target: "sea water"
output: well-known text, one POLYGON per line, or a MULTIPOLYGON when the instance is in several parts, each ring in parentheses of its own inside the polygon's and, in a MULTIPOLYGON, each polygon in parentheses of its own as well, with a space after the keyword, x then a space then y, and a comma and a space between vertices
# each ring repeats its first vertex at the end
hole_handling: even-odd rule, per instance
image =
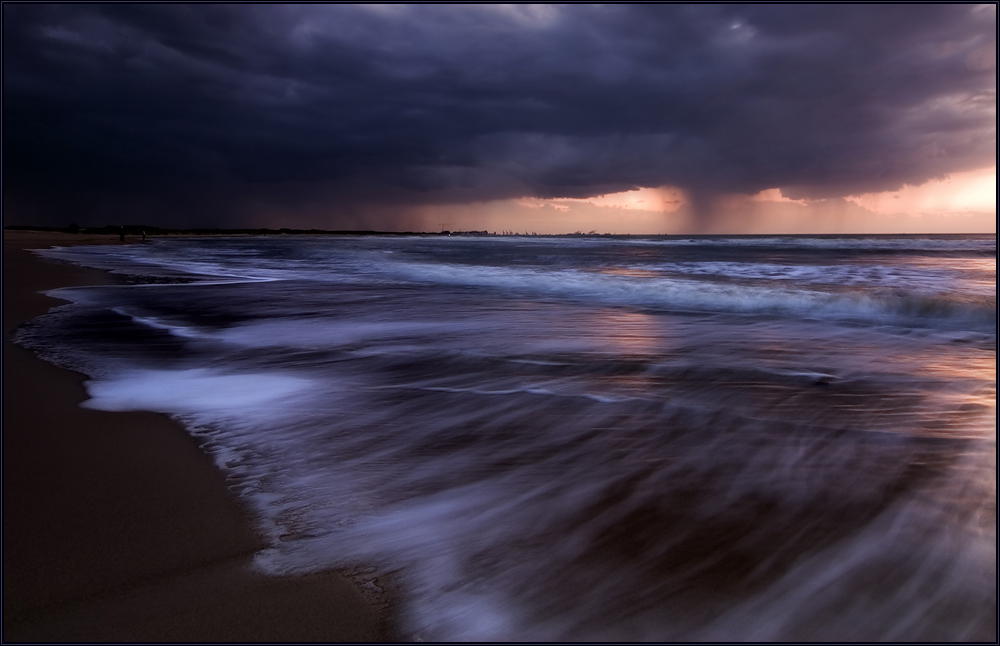
POLYGON ((254 558, 259 570, 278 575, 336 568, 365 572, 370 587, 393 573, 402 629, 409 638, 443 640, 996 640, 996 237, 991 236, 557 237, 342 236, 176 239, 139 245, 56 248, 40 255, 124 273, 123 285, 58 289, 50 293, 71 302, 22 327, 18 339, 50 360, 88 373, 89 408, 168 412, 200 439, 252 512, 270 546, 254 558))

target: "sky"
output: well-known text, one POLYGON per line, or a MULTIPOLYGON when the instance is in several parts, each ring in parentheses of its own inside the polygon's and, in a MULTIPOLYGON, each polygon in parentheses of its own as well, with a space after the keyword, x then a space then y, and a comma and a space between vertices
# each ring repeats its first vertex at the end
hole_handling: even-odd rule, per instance
POLYGON ((403 230, 478 230, 550 233, 793 233, 996 232, 996 4, 610 5, 431 5, 141 4, 3 4, 3 224, 104 226, 123 222, 176 227, 244 227, 403 230))

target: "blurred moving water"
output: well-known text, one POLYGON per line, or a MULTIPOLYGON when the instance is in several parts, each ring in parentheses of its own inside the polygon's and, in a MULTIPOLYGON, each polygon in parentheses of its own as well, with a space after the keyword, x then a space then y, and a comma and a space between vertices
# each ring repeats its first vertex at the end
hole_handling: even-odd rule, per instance
POLYGON ((253 510, 272 547, 257 556, 256 566, 270 573, 292 573, 335 567, 366 571, 371 587, 395 571, 403 629, 416 638, 444 640, 996 640, 996 237, 988 236, 705 237, 298 237, 165 240, 143 245, 55 249, 41 255, 117 271, 134 284, 56 290, 71 302, 21 329, 19 340, 49 359, 90 374, 88 406, 108 410, 146 409, 173 414, 198 436, 253 510))

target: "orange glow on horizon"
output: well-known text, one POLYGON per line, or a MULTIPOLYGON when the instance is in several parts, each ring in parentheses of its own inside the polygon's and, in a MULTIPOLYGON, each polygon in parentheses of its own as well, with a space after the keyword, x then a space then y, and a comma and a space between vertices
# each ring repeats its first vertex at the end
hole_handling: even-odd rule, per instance
POLYGON ((792 199, 783 195, 780 187, 769 188, 752 195, 734 194, 716 197, 703 213, 692 213, 686 191, 672 186, 644 188, 583 198, 542 198, 530 197, 469 203, 413 207, 409 214, 426 229, 510 231, 552 234, 579 232, 650 234, 684 234, 707 233, 725 234, 910 233, 988 233, 996 231, 996 167, 963 172, 915 186, 905 185, 899 190, 822 200, 792 199))
POLYGON ((917 186, 905 185, 899 190, 845 197, 845 199, 876 213, 885 215, 900 214, 919 215, 958 214, 970 212, 996 212, 996 167, 987 168, 951 174, 943 179, 932 180, 917 186))
POLYGON ((677 211, 686 201, 683 191, 679 188, 664 186, 665 187, 645 188, 641 187, 633 190, 615 193, 598 195, 586 198, 559 198, 545 201, 553 204, 556 208, 565 207, 565 202, 573 202, 588 203, 595 206, 667 213, 677 211))

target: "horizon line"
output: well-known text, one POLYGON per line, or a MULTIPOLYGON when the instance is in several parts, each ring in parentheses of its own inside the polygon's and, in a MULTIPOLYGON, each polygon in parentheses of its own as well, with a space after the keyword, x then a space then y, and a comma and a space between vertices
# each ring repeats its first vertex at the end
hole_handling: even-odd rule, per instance
POLYGON ((123 231, 127 235, 189 235, 193 236, 228 235, 397 235, 487 237, 703 237, 763 237, 786 236, 806 237, 879 236, 965 236, 972 235, 997 236, 996 232, 941 232, 829 233, 662 233, 598 233, 594 231, 584 233, 579 231, 566 233, 504 232, 498 233, 485 230, 455 231, 406 231, 295 229, 284 227, 275 229, 264 227, 246 228, 171 228, 129 224, 125 225, 106 225, 102 227, 50 227, 34 225, 4 225, 4 231, 29 231, 76 234, 97 234, 120 235, 123 231))

